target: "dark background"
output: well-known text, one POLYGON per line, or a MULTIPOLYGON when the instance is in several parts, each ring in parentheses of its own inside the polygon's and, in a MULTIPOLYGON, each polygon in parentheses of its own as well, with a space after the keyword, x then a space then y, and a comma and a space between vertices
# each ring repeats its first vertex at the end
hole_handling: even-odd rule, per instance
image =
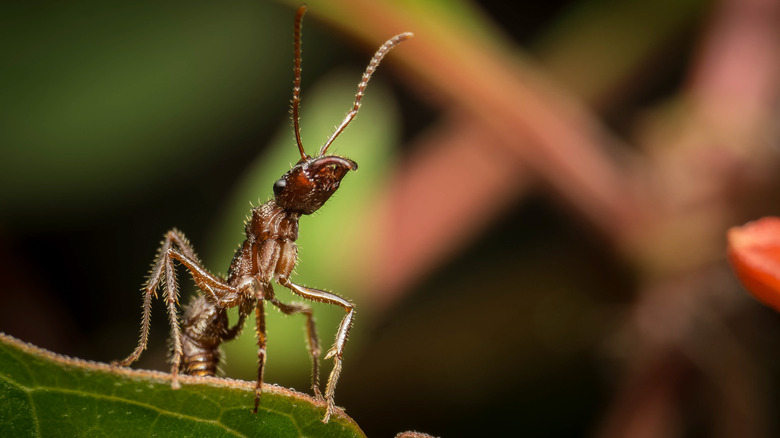
MULTIPOLYGON (((290 126, 288 110, 292 78, 292 5, 273 2, 159 4, 144 1, 120 6, 94 2, 71 4, 52 2, 45 5, 5 4, 0 11, 0 139, 3 155, 0 176, 0 330, 55 352, 105 362, 126 356, 135 345, 140 317, 140 289, 163 234, 173 226, 185 232, 212 271, 224 273, 230 260, 218 247, 239 245, 243 228, 239 218, 227 239, 217 232, 235 193, 273 137, 290 126)), ((486 436, 509 433, 531 436, 610 436, 609 425, 643 399, 630 389, 652 387, 652 379, 675 383, 668 399, 677 412, 667 429, 677 436, 740 436, 747 431, 770 436, 778 429, 772 407, 776 407, 779 318, 741 292, 722 257, 694 270, 725 291, 730 312, 717 312, 718 322, 679 336, 688 339, 654 356, 642 329, 647 284, 660 284, 591 225, 544 190, 533 190, 506 205, 471 238, 410 281, 387 306, 374 305, 370 295, 340 288, 339 293, 357 302, 358 316, 335 398, 370 436, 388 436, 409 428, 442 436, 486 436), (708 361, 686 349, 691 342, 701 347, 720 342, 736 345, 743 361, 713 375, 708 361), (730 395, 712 381, 727 375, 751 387, 743 400, 747 414, 729 422, 720 417, 730 395), (654 373, 640 374, 660 362, 654 373)), ((721 2, 691 2, 695 5, 667 12, 687 17, 659 32, 668 32, 615 85, 592 100, 580 96, 606 129, 633 146, 639 118, 678 99, 692 82, 690 68, 700 54, 703 36, 721 2)), ((512 3, 488 0, 474 5, 504 40, 542 65, 555 37, 608 11, 627 21, 636 18, 601 0, 512 3)), ((361 185, 364 173, 387 172, 413 158, 415 144, 444 120, 448 104, 409 85, 409 74, 383 65, 366 94, 384 87, 397 104, 395 158, 384 170, 363 167, 343 183, 361 185)), ((342 69, 357 81, 377 41, 356 43, 345 30, 317 16, 312 3, 304 27, 304 102, 302 124, 306 138, 307 92, 323 78, 342 69)), ((291 371, 270 345, 268 381, 302 389, 309 379, 301 335, 295 331, 291 371)), ((154 303, 151 343, 139 366, 165 370, 167 321, 161 303, 154 303)), ((297 269, 310 286, 329 288, 343 279, 305 276, 319 258, 307 255, 297 269)), ((229 368, 236 359, 228 353, 226 374, 250 379, 254 353, 246 352, 246 367, 229 368)), ((287 168, 260 175, 266 189, 241 203, 267 200, 272 184, 287 168)), ((330 313, 320 331, 320 339, 329 340, 339 313, 317 305, 316 310, 330 313)), ((751 211, 767 214, 780 210, 774 197, 763 197, 751 211)), ((656 323, 663 332, 675 317, 662 306, 656 323)), ((336 125, 349 105, 349 93, 336 107, 331 124, 336 125)), ((361 208, 332 211, 330 217, 361 218, 361 208)), ((317 217, 302 225, 301 234, 328 234, 313 227, 317 217)), ((346 233, 334 237, 335 246, 355 237, 346 233)), ((182 281, 185 296, 193 293, 190 281, 182 281)), ((315 148, 318 137, 310 133, 308 147, 315 148)), ((283 328, 271 329, 270 336, 282 336, 283 328)), ((642 17, 650 28, 658 17, 642 17)), ((296 158, 290 141, 288 162, 296 158)), ((337 151, 351 157, 349 145, 337 151)), ((583 74, 599 66, 585 64, 583 74)), ((376 256, 369 251, 354 258, 376 256)))

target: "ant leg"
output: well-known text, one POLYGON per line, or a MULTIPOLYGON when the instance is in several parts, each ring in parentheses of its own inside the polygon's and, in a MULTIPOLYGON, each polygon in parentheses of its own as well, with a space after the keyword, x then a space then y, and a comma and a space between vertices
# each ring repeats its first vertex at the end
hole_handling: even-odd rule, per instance
POLYGON ((233 307, 239 304, 240 300, 239 287, 231 285, 221 278, 212 274, 206 270, 198 259, 191 258, 181 251, 175 248, 171 248, 168 252, 170 257, 179 261, 190 273, 197 287, 201 290, 215 303, 226 308, 233 307))
POLYGON ((144 288, 144 298, 140 340, 138 346, 127 358, 112 363, 113 365, 128 366, 137 360, 147 345, 150 323, 152 297, 157 297, 157 289, 162 281, 166 281, 165 294, 171 328, 171 333, 173 344, 172 371, 172 387, 179 388, 177 377, 183 354, 181 340, 181 332, 178 320, 177 306, 178 302, 178 290, 173 259, 177 260, 189 270, 198 287, 210 294, 215 301, 233 302, 238 300, 237 289, 228 284, 224 280, 209 273, 197 259, 196 255, 189 242, 180 231, 174 229, 167 232, 155 259, 152 270, 144 288))
POLYGON ((301 286, 291 282, 288 278, 279 278, 279 282, 296 294, 309 300, 337 305, 341 307, 347 312, 339 326, 334 344, 325 357, 325 359, 334 358, 334 365, 329 377, 326 387, 325 398, 327 405, 326 413, 322 423, 327 423, 331 415, 336 408, 334 399, 335 387, 341 372, 343 351, 353 321, 354 313, 354 306, 348 301, 335 294, 321 290, 301 286))
POLYGON ((183 254, 184 254, 189 258, 195 260, 199 260, 191 244, 181 231, 175 228, 166 233, 165 240, 169 241, 175 244, 175 247, 179 248, 183 254))
POLYGON ((127 366, 136 361, 147 345, 150 322, 152 297, 157 297, 157 289, 164 277, 166 285, 165 293, 168 309, 173 347, 172 367, 171 371, 172 377, 172 387, 176 389, 180 386, 178 382, 178 373, 182 355, 181 336, 176 306, 178 302, 178 291, 173 261, 170 256, 173 244, 184 244, 187 252, 194 254, 185 238, 176 230, 170 230, 166 235, 162 245, 156 257, 151 273, 144 289, 144 300, 141 333, 141 338, 137 347, 126 359, 112 363, 116 365, 127 366))
MULTIPOLYGON (((223 334, 222 341, 227 341, 235 339, 242 331, 246 318, 252 310, 254 301, 258 296, 262 296, 262 287, 258 281, 253 277, 243 277, 237 284, 230 287, 234 287, 234 293, 229 294, 226 298, 236 299, 240 296, 244 298, 238 307, 238 321, 223 334), (252 300, 247 300, 247 297, 252 297, 252 300)), ((215 299, 219 304, 228 301, 228 299, 219 300, 215 295, 215 299)))
POLYGON ((141 332, 139 343, 135 350, 130 355, 124 359, 112 362, 111 366, 128 366, 134 362, 140 357, 141 353, 146 347, 148 338, 150 324, 152 292, 151 294, 144 290, 144 299, 142 315, 141 332))
POLYGON ((279 301, 273 294, 270 283, 269 288, 271 292, 266 299, 283 313, 289 315, 297 313, 303 313, 307 319, 307 343, 309 348, 309 352, 312 359, 312 388, 317 399, 323 399, 320 389, 319 376, 319 360, 320 348, 314 319, 312 310, 308 305, 294 303, 288 304, 279 301))
POLYGON ((152 297, 157 297, 157 288, 161 282, 169 251, 173 241, 177 240, 179 232, 175 229, 168 232, 154 260, 153 266, 144 288, 144 298, 141 329, 141 334, 138 346, 128 357, 122 360, 113 362, 112 365, 127 366, 139 359, 142 352, 147 346, 148 337, 150 325, 151 309, 151 301, 152 297))
POLYGON ((255 390, 255 399, 254 408, 252 411, 255 415, 258 411, 262 391, 264 367, 266 360, 266 340, 267 340, 265 324, 265 317, 263 300, 258 300, 255 308, 256 318, 256 325, 258 352, 258 363, 257 378, 255 390))
POLYGON ((223 341, 227 341, 235 339, 241 332, 243 328, 245 320, 247 315, 239 312, 239 319, 233 327, 229 328, 225 335, 222 338, 223 341))
MULTIPOLYGON (((182 349, 181 334, 176 306, 178 302, 178 288, 176 282, 176 276, 173 261, 177 260, 188 269, 193 279, 198 287, 212 297, 215 302, 225 304, 239 299, 238 289, 228 284, 222 279, 211 274, 203 267, 199 260, 190 257, 176 248, 170 248, 167 253, 165 270, 166 292, 173 347, 172 366, 171 372, 172 376, 172 388, 179 389, 178 374, 184 353, 182 349)), ((243 325, 244 314, 239 319, 239 323, 234 328, 236 336, 243 325)), ((194 256, 194 251, 189 247, 182 247, 188 254, 194 256)))
POLYGON ((171 369, 172 379, 171 385, 173 389, 177 389, 181 386, 178 381, 178 375, 183 354, 181 338, 181 330, 179 325, 177 308, 178 300, 178 290, 175 269, 173 261, 170 257, 165 257, 165 278, 166 288, 165 295, 168 307, 169 319, 171 327, 172 349, 171 369))

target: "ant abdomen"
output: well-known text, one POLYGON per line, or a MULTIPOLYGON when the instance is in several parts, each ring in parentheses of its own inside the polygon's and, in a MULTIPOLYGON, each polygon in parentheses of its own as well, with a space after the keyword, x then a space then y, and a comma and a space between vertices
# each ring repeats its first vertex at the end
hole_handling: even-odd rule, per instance
POLYGON ((181 365, 180 372, 183 374, 198 376, 215 376, 221 356, 219 349, 205 350, 198 353, 192 354, 186 357, 181 365))
POLYGON ((227 311, 216 306, 203 295, 198 295, 186 308, 183 319, 182 345, 182 361, 180 365, 180 371, 184 374, 202 376, 215 376, 221 357, 220 345, 229 333, 227 311))

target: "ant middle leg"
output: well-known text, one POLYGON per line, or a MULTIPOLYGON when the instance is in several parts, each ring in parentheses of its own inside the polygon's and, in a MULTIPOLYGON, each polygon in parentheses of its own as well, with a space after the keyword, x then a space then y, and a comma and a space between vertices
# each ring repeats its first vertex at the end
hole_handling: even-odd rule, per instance
POLYGON ((255 415, 258 411, 258 409, 262 392, 264 369, 266 358, 266 343, 267 339, 265 323, 265 317, 263 300, 258 300, 255 307, 256 319, 256 328, 258 351, 258 361, 257 378, 255 388, 255 400, 254 407, 252 411, 255 415))
POLYGON ((279 283, 288 288, 294 293, 304 298, 317 302, 327 303, 337 305, 344 309, 346 313, 339 326, 334 344, 325 356, 325 359, 334 358, 334 365, 327 382, 325 394, 325 400, 327 404, 326 414, 322 421, 327 424, 331 415, 336 409, 334 398, 336 385, 340 375, 342 367, 342 359, 344 347, 354 318, 354 305, 347 300, 335 294, 325 291, 298 285, 292 282, 287 278, 280 278, 279 283))
POLYGON ((268 284, 270 296, 265 299, 278 308, 283 313, 289 315, 300 313, 304 314, 307 319, 307 343, 312 361, 312 389, 316 398, 323 399, 320 389, 319 376, 319 359, 320 349, 317 332, 312 310, 308 305, 295 303, 287 304, 278 300, 274 295, 270 284, 268 284))

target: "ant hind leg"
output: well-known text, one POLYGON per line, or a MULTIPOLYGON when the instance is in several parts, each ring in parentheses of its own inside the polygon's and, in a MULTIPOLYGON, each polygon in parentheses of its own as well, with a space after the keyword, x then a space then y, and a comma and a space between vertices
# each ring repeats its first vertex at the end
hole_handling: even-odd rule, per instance
POLYGON ((157 296, 157 290, 161 283, 165 282, 164 296, 166 301, 171 329, 172 353, 172 388, 179 388, 178 375, 183 356, 181 333, 178 317, 178 288, 175 269, 174 260, 178 260, 190 273, 197 285, 215 300, 225 299, 229 301, 237 298, 236 290, 222 279, 211 274, 203 267, 191 245, 184 235, 175 228, 167 232, 154 261, 152 269, 143 290, 143 307, 140 339, 136 348, 129 356, 122 360, 113 362, 113 366, 128 366, 138 359, 147 346, 150 324, 152 298, 157 296))

